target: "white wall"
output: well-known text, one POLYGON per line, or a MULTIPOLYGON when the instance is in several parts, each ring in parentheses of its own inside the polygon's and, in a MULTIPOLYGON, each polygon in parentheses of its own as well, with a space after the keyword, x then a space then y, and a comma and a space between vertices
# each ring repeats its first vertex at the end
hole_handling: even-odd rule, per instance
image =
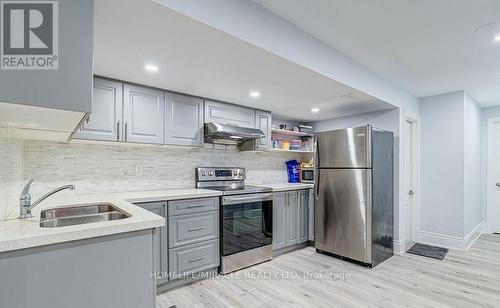
POLYGON ((421 231, 460 237, 464 236, 464 91, 425 98, 420 101, 421 129, 421 231))
POLYGON ((414 114, 419 114, 418 99, 403 89, 387 81, 351 59, 334 48, 317 39, 288 21, 274 14, 253 1, 241 0, 193 0, 189 1, 181 0, 154 0, 169 8, 266 50, 295 63, 382 100, 406 110, 414 114))
POLYGON ((464 115, 464 195, 464 217, 465 221, 464 228, 464 235, 468 235, 471 232, 483 221, 482 217, 483 207, 483 197, 487 196, 481 194, 482 176, 481 168, 482 166, 482 140, 483 132, 482 127, 481 110, 474 100, 465 94, 464 115))
POLYGON ((399 109, 392 109, 394 110, 375 112, 365 113, 352 116, 314 122, 310 123, 316 132, 368 125, 378 128, 390 131, 394 133, 394 207, 394 237, 396 252, 403 247, 397 243, 404 241, 404 218, 402 208, 403 203, 401 201, 400 194, 403 190, 403 172, 400 173, 400 164, 403 160, 400 156, 400 123, 401 113, 399 109))

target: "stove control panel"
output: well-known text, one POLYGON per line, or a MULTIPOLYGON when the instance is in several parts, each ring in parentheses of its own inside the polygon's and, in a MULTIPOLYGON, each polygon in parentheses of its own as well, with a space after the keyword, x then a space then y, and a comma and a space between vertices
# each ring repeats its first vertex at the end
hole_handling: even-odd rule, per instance
POLYGON ((202 167, 204 168, 196 168, 196 181, 213 181, 242 180, 246 179, 245 168, 220 168, 212 167, 208 168, 202 167))

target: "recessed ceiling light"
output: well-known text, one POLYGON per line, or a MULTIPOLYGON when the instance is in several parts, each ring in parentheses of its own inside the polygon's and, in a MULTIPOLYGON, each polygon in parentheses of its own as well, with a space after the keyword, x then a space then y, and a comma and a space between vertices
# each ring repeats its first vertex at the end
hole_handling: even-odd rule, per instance
POLYGON ((254 91, 250 91, 249 94, 250 96, 254 98, 258 98, 260 96, 260 92, 258 91, 252 90, 254 91))
POLYGON ((148 64, 147 66, 146 64, 144 68, 146 68, 144 69, 150 72, 157 72, 159 69, 156 65, 148 64))
POLYGON ((313 113, 317 113, 321 110, 318 108, 311 108, 311 112, 313 113))
POLYGON ((494 41, 499 42, 500 42, 500 34, 497 34, 494 39, 494 41))

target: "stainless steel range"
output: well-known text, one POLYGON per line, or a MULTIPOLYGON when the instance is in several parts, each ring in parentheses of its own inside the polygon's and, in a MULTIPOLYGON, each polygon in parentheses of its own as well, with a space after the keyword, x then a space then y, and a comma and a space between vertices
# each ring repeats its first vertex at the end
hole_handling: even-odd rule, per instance
POLYGON ((272 188, 245 185, 245 168, 196 168, 196 188, 202 188, 222 191, 220 215, 221 227, 221 273, 227 273, 262 262, 272 259, 272 188))

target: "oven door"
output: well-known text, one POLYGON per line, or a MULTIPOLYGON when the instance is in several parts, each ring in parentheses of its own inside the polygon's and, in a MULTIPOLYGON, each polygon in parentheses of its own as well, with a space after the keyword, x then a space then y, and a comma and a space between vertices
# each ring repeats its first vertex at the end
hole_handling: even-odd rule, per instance
POLYGON ((221 218, 222 224, 221 228, 222 240, 222 256, 226 256, 252 249, 272 244, 272 194, 268 193, 256 194, 225 196, 222 199, 222 205, 221 218))

